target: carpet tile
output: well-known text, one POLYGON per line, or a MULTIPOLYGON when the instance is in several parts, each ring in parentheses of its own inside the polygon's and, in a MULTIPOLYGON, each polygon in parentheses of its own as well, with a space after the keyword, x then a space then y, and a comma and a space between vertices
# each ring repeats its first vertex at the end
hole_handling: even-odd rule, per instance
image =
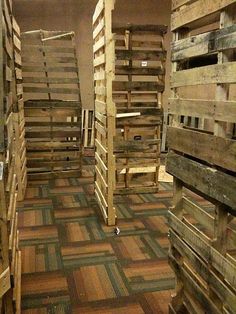
POLYGON ((121 233, 117 236, 114 232, 114 227, 108 227, 104 223, 97 205, 94 193, 93 158, 87 156, 82 178, 76 178, 35 181, 29 181, 25 201, 18 203, 20 238, 20 244, 22 252, 22 314, 115 314, 168 313, 168 305, 174 285, 174 276, 168 264, 168 232, 167 219, 168 209, 171 205, 172 193, 172 183, 161 183, 159 193, 116 196, 115 200, 117 209, 118 223, 121 233))

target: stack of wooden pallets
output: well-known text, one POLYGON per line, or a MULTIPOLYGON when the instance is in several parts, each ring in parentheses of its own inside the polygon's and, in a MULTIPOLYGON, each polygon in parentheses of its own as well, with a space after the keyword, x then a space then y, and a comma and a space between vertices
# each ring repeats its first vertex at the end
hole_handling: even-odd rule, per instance
POLYGON ((16 209, 18 183, 17 180, 17 171, 16 156, 18 152, 16 150, 16 140, 14 126, 14 115, 13 110, 14 104, 13 97, 15 84, 13 79, 14 71, 13 44, 13 39, 12 0, 3 0, 1 3, 1 10, 2 18, 0 23, 1 41, 0 63, 1 69, 0 92, 0 115, 1 119, 0 126, 0 312, 7 313, 20 313, 20 306, 21 294, 20 290, 21 282, 21 254, 18 246, 19 242, 18 223, 18 219, 16 209))
POLYGON ((25 103, 26 132, 27 150, 27 166, 30 179, 61 177, 76 177, 80 175, 81 171, 81 108, 80 89, 78 67, 73 33, 46 31, 39 30, 25 33, 22 34, 23 71, 23 84, 25 103))
POLYGON ((236 139, 235 135, 236 109, 235 93, 236 73, 235 51, 236 45, 236 1, 222 0, 206 1, 200 0, 190 1, 174 0, 172 10, 172 30, 174 34, 174 40, 172 46, 172 74, 171 83, 172 93, 169 105, 169 112, 171 116, 171 125, 168 129, 167 136, 170 150, 167 161, 167 171, 174 176, 174 204, 169 214, 170 236, 170 247, 169 258, 176 275, 176 292, 170 305, 170 313, 236 313, 236 176, 236 139), (201 200, 202 206, 196 205, 194 200, 197 196, 201 200))
POLYGON ((12 36, 13 44, 13 80, 14 84, 13 89, 13 101, 14 121, 15 143, 15 150, 17 153, 15 154, 16 162, 16 171, 18 182, 18 200, 23 200, 24 198, 27 182, 26 154, 25 129, 24 106, 23 97, 22 74, 21 48, 20 29, 14 17, 13 18, 13 32, 12 36))
POLYGON ((114 205, 114 194, 120 194, 154 192, 158 191, 158 175, 160 163, 160 152, 161 128, 163 112, 162 107, 162 97, 165 86, 165 68, 166 52, 163 46, 163 37, 167 30, 167 26, 159 25, 142 26, 134 25, 118 27, 113 27, 112 16, 115 4, 115 0, 99 0, 93 18, 94 59, 95 101, 95 152, 96 166, 95 193, 105 220, 109 224, 115 224, 116 216, 114 205))

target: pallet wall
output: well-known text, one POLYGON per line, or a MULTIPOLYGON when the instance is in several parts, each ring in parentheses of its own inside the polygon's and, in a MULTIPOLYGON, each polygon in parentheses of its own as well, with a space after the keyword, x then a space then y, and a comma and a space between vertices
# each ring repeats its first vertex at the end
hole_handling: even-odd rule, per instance
POLYGON ((4 0, 0 2, 2 18, 0 25, 0 44, 1 48, 0 57, 1 74, 0 85, 0 115, 1 119, 0 128, 0 313, 20 313, 20 306, 21 294, 20 290, 21 282, 21 253, 19 250, 18 215, 16 210, 16 206, 18 190, 18 179, 17 175, 18 165, 16 161, 18 152, 16 149, 16 143, 17 139, 15 135, 14 110, 16 103, 14 95, 15 85, 14 77, 15 67, 15 63, 13 49, 13 29, 12 0, 4 0))
POLYGON ((170 237, 169 259, 176 276, 176 290, 170 305, 170 313, 236 313, 236 192, 236 147, 235 126, 236 122, 235 61, 236 35, 236 1, 204 1, 200 0, 190 1, 174 0, 172 6, 172 21, 171 25, 174 38, 172 46, 172 74, 171 83, 172 93, 169 103, 169 109, 171 124, 167 131, 168 146, 170 150, 167 160, 167 171, 174 176, 174 204, 169 213, 170 237), (202 206, 196 205, 194 201, 196 197, 200 198, 202 206))
POLYGON ((60 177, 76 177, 80 175, 81 171, 81 106, 79 76, 77 60, 74 39, 74 33, 56 32, 38 30, 40 31, 33 31, 22 34, 23 41, 22 45, 23 59, 23 86, 25 102, 24 108, 26 123, 27 157, 27 166, 30 179, 60 177))
POLYGON ((163 45, 163 36, 167 30, 167 26, 144 26, 112 27, 112 12, 114 11, 115 1, 101 0, 97 4, 93 19, 94 59, 95 101, 95 150, 96 167, 95 192, 105 220, 109 224, 115 224, 116 216, 114 205, 114 194, 122 194, 158 191, 158 174, 160 163, 160 135, 163 114, 162 107, 162 94, 164 90, 165 61, 166 55, 163 45))
POLYGON ((163 37, 167 30, 167 26, 150 25, 145 26, 113 27, 113 31, 115 38, 115 78, 113 81, 113 98, 116 108, 116 135, 114 138, 114 151, 116 159, 116 187, 115 194, 144 193, 148 193, 157 192, 159 187, 158 178, 160 163, 161 130, 163 117, 162 99, 165 86, 165 68, 166 52, 163 45, 163 37))
POLYGON ((16 171, 18 182, 18 200, 20 201, 24 199, 27 183, 26 153, 25 128, 24 105, 23 96, 22 73, 21 43, 20 29, 14 17, 12 18, 13 32, 12 36, 13 46, 13 83, 14 83, 13 90, 13 104, 14 102, 13 111, 13 121, 15 137, 15 150, 17 153, 15 157, 16 159, 16 171))

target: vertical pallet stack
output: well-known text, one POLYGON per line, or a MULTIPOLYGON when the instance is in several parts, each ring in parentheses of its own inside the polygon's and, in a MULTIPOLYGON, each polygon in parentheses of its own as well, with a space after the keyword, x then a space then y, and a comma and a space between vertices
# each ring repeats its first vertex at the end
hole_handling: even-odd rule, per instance
POLYGON ((13 34, 12 21, 12 4, 11 0, 4 0, 0 2, 1 6, 1 11, 2 17, 0 25, 1 29, 0 34, 1 47, 0 62, 2 68, 1 72, 0 89, 0 115, 1 119, 0 126, 0 213, 0 294, 0 308, 2 313, 20 313, 20 303, 21 267, 21 254, 18 247, 19 241, 19 234, 17 228, 18 219, 16 210, 17 194, 16 156, 15 144, 14 121, 13 106, 14 108, 13 95, 14 86, 13 77, 14 65, 12 39, 13 34))
POLYGON ((115 187, 115 167, 114 144, 115 128, 116 112, 115 105, 112 98, 112 83, 115 76, 114 70, 115 60, 115 44, 112 32, 112 15, 111 13, 114 8, 115 0, 100 0, 97 4, 93 18, 93 33, 94 45, 93 49, 94 55, 94 69, 95 91, 95 171, 95 193, 102 213, 105 221, 110 225, 114 225, 116 221, 116 216, 113 201, 113 195, 115 187))
POLYGON ((13 67, 14 67, 13 71, 14 93, 13 91, 14 113, 14 123, 15 141, 16 161, 16 171, 18 182, 18 200, 20 201, 24 199, 27 183, 26 153, 25 128, 24 105, 23 96, 22 73, 21 47, 20 29, 14 17, 12 19, 13 33, 12 37, 13 43, 13 56, 14 60, 13 67))
POLYGON ((164 81, 166 52, 163 46, 163 36, 167 30, 167 26, 159 25, 112 27, 112 14, 115 7, 115 0, 99 0, 93 18, 94 59, 95 101, 95 150, 96 167, 95 192, 105 220, 109 225, 114 225, 116 221, 116 212, 114 206, 114 194, 147 193, 158 191, 158 175, 160 163, 160 150, 161 128, 163 112, 162 107, 162 96, 165 85, 164 81))
POLYGON ((161 129, 163 116, 163 94, 165 87, 165 68, 166 52, 163 45, 163 36, 167 31, 167 27, 163 25, 146 25, 136 26, 113 27, 113 32, 115 35, 115 78, 113 82, 113 98, 116 108, 116 135, 114 139, 114 151, 116 158, 116 187, 115 194, 144 193, 154 193, 158 191, 159 186, 158 179, 160 164, 161 129))
POLYGON ((236 112, 236 95, 235 91, 236 73, 235 51, 236 47, 236 1, 224 0, 205 1, 201 0, 190 1, 174 0, 172 10, 172 30, 174 34, 174 41, 172 45, 172 77, 171 81, 172 93, 169 106, 169 111, 171 115, 171 125, 167 131, 168 145, 170 150, 167 160, 167 171, 174 176, 174 204, 169 213, 170 237, 169 259, 176 275, 176 290, 170 305, 170 313, 236 313, 236 155, 236 139, 235 134, 236 112), (201 206, 194 201, 196 195, 204 199, 201 206), (188 120, 202 123, 185 123, 188 120))
POLYGON ((26 123, 27 161, 28 174, 30 179, 38 178, 45 179, 56 177, 78 177, 81 172, 81 106, 79 76, 75 45, 73 32, 66 33, 62 32, 44 31, 41 30, 24 33, 22 34, 23 70, 23 86, 25 102, 24 106, 26 123))

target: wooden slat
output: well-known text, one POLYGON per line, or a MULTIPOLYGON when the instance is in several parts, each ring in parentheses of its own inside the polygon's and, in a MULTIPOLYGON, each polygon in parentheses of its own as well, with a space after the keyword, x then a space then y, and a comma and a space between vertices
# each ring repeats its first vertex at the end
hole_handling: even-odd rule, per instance
POLYGON ((236 179, 235 177, 211 168, 197 162, 171 152, 168 156, 166 168, 167 172, 176 177, 187 185, 201 192, 205 195, 222 203, 229 206, 229 210, 232 214, 236 215, 236 209, 235 205, 236 199, 236 194, 234 193, 236 186, 236 179))
POLYGON ((183 39, 177 41, 172 44, 172 61, 179 61, 188 58, 205 55, 219 51, 224 51, 228 49, 236 49, 236 41, 235 37, 236 33, 236 25, 226 27, 216 31, 200 34, 196 36, 193 36, 183 39))
POLYGON ((211 262, 213 267, 222 275, 225 280, 229 282, 232 287, 236 287, 236 266, 234 265, 218 252, 218 251, 208 244, 199 236, 187 226, 171 212, 169 212, 169 224, 172 229, 182 238, 184 238, 186 243, 197 253, 198 253, 201 258, 208 263, 211 262))
POLYGON ((198 0, 178 11, 173 13, 172 17, 171 26, 171 30, 173 31, 180 27, 188 25, 190 23, 200 19, 211 14, 218 12, 231 4, 235 3, 235 0, 198 0))
POLYGON ((183 86, 191 86, 209 84, 217 84, 236 83, 236 62, 228 62, 228 63, 213 65, 185 70, 173 73, 171 81, 171 88, 175 88, 183 86))
POLYGON ((207 162, 211 164, 216 165, 229 170, 236 172, 236 165, 235 161, 236 151, 236 141, 229 139, 215 136, 194 131, 179 128, 169 127, 167 134, 167 140, 169 148, 186 154, 197 158, 207 162))

